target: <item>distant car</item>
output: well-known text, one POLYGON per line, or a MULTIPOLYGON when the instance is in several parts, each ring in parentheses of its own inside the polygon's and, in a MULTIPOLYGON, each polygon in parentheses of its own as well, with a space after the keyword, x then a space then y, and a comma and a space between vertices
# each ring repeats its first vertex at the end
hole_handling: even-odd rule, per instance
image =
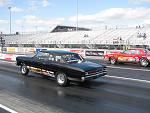
POLYGON ((149 65, 150 63, 150 51, 148 49, 140 48, 131 48, 133 49, 126 50, 122 52, 116 52, 104 55, 104 59, 109 61, 111 64, 124 63, 138 63, 142 66, 145 67, 149 65))
POLYGON ((42 74, 46 76, 50 76, 56 78, 57 83, 61 86, 65 86, 69 84, 71 80, 75 81, 79 81, 83 82, 87 80, 94 79, 98 78, 107 74, 106 66, 105 66, 87 61, 81 56, 79 54, 71 52, 56 50, 43 50, 45 51, 38 52, 35 56, 31 57, 25 57, 21 56, 16 58, 16 62, 18 66, 21 66, 21 72, 23 75, 27 75, 29 72, 29 70, 35 72, 42 74))

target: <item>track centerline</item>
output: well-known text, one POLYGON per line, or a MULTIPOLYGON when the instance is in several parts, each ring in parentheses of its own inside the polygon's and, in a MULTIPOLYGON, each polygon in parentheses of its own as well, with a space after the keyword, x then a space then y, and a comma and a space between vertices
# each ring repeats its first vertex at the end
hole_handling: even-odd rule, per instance
POLYGON ((111 66, 107 66, 108 68, 121 69, 127 70, 138 71, 150 72, 150 70, 146 69, 141 69, 129 68, 123 67, 111 66))
POLYGON ((146 83, 150 83, 150 81, 142 79, 138 79, 126 77, 120 77, 116 76, 106 75, 107 76, 103 76, 105 77, 118 79, 127 80, 138 82, 146 83))

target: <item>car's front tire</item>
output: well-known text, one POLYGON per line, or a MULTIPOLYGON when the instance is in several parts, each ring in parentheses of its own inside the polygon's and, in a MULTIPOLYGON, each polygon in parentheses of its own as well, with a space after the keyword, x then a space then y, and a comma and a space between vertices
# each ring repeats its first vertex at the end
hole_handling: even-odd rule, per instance
POLYGON ((70 81, 69 82, 68 78, 65 73, 59 72, 56 74, 56 80, 57 84, 61 86, 65 86, 69 85, 70 81))
POLYGON ((21 67, 21 74, 27 76, 29 72, 29 70, 25 64, 24 63, 21 67))
POLYGON ((146 67, 150 64, 149 63, 146 58, 141 58, 140 61, 140 65, 144 67, 146 67))

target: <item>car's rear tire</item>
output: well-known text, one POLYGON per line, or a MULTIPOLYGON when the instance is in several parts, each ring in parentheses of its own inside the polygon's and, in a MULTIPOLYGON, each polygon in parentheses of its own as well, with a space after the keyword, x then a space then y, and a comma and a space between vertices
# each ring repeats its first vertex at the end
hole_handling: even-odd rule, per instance
POLYGON ((68 79, 68 78, 65 73, 59 72, 57 73, 56 74, 56 81, 59 86, 68 86, 70 82, 68 79))
POLYGON ((140 60, 140 64, 142 67, 146 67, 150 64, 149 63, 146 58, 141 58, 140 60))
POLYGON ((21 74, 27 76, 29 72, 29 70, 25 64, 24 63, 21 67, 21 74))
POLYGON ((111 59, 110 57, 110 64, 114 65, 115 63, 116 65, 117 61, 116 59, 112 57, 111 59))

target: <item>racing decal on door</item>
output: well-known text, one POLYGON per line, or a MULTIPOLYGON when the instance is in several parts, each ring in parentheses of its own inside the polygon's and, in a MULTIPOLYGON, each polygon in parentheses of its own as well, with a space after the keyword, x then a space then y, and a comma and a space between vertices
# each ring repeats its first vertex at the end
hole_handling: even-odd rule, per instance
POLYGON ((52 77, 55 77, 54 72, 42 69, 33 67, 29 67, 29 66, 27 67, 33 72, 41 74, 52 77))
POLYGON ((127 61, 131 62, 135 62, 136 61, 135 58, 131 57, 128 57, 127 61))
POLYGON ((118 57, 118 61, 126 61, 126 58, 124 57, 118 57))
POLYGON ((139 60, 137 58, 129 57, 118 57, 118 61, 127 62, 135 62, 139 60))

